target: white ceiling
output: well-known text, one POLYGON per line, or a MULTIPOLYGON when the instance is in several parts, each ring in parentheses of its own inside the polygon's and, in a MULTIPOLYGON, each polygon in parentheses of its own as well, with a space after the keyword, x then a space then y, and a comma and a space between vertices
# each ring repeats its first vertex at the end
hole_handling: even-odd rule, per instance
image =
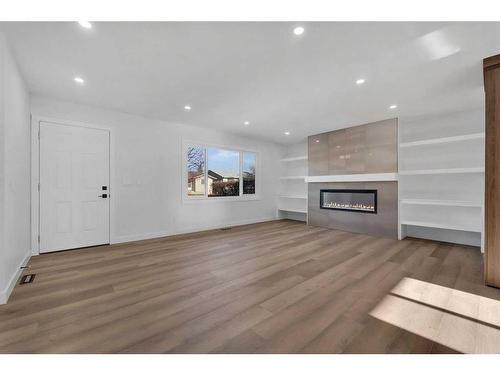
POLYGON ((180 123, 219 129, 285 143, 298 141, 308 135, 387 118, 465 110, 483 106, 482 59, 487 56, 500 53, 500 23, 321 23, 249 22, 229 23, 219 22, 183 23, 173 22, 151 23, 147 22, 93 23, 92 29, 87 30, 72 22, 22 23, 3 23, 0 30, 5 33, 32 93, 180 123), (296 37, 292 31, 297 24, 304 25, 306 32, 296 37), (75 76, 82 76, 87 82, 82 86, 72 81, 75 76), (360 77, 367 82, 361 86, 354 83, 360 77), (185 103, 192 106, 190 113, 183 110, 185 103), (390 104, 398 104, 397 110, 388 110, 390 104), (250 121, 251 125, 245 128, 243 121, 250 121))

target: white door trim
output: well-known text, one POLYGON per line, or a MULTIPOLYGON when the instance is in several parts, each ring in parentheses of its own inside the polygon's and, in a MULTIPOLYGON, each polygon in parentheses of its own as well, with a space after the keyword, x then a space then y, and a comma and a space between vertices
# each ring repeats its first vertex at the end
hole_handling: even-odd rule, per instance
POLYGON ((114 153, 115 141, 113 132, 111 128, 107 126, 91 124, 82 122, 64 120, 41 116, 32 114, 31 119, 31 243, 32 255, 39 255, 40 251, 38 239, 40 229, 39 225, 40 221, 40 197, 38 188, 40 171, 40 143, 39 138, 40 122, 46 122, 69 126, 74 126, 104 130, 108 130, 110 139, 109 152, 110 169, 109 167, 110 194, 109 237, 110 243, 114 243, 114 235, 115 231, 114 223, 115 203, 116 201, 114 188, 116 187, 115 170, 115 160, 114 153))

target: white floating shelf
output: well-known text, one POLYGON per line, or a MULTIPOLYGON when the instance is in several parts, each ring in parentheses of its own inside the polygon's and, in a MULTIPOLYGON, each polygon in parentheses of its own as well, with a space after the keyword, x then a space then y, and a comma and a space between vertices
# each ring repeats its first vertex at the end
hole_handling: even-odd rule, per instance
POLYGON ((400 224, 407 225, 435 228, 453 230, 473 232, 482 232, 481 228, 477 226, 467 225, 455 225, 435 223, 429 222, 411 221, 403 220, 400 224))
POLYGON ((295 180, 300 179, 298 180, 303 180, 308 176, 284 176, 279 178, 282 180, 295 180))
POLYGON ((307 210, 305 209, 289 208, 279 207, 278 210, 283 211, 291 212, 302 213, 307 214, 307 210))
POLYGON ((484 173, 484 167, 474 167, 470 168, 458 168, 438 169, 416 170, 399 171, 399 175, 414 175, 447 174, 454 174, 477 173, 484 173))
POLYGON ((398 181, 398 173, 377 173, 375 174, 355 174, 335 175, 313 176, 306 176, 306 183, 325 182, 359 182, 382 181, 398 181))
POLYGON ((400 143, 400 148, 412 147, 426 145, 439 144, 455 142, 466 141, 471 140, 482 139, 485 137, 485 133, 473 133, 475 134, 470 134, 458 136, 438 138, 431 139, 418 141, 400 143))
POLYGON ((451 200, 439 200, 417 199, 402 199, 399 201, 403 204, 418 205, 431 205, 444 206, 467 207, 475 207, 482 208, 482 202, 467 201, 451 200))
POLYGON ((307 199, 307 196, 305 195, 279 195, 280 198, 297 199, 307 199))
POLYGON ((303 155, 303 156, 292 157, 286 158, 279 160, 282 162, 291 162, 295 161, 308 160, 308 156, 307 155, 303 155))

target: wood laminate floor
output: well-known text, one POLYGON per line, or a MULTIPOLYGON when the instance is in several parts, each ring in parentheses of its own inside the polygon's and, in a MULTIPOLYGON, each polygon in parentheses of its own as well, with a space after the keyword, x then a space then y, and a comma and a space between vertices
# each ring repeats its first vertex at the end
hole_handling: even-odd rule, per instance
POLYGON ((36 276, 34 283, 16 286, 8 303, 0 307, 0 352, 7 353, 421 353, 500 352, 500 290, 483 286, 482 256, 477 248, 413 239, 399 241, 307 226, 298 222, 282 220, 201 233, 48 254, 31 258, 29 263, 36 276))

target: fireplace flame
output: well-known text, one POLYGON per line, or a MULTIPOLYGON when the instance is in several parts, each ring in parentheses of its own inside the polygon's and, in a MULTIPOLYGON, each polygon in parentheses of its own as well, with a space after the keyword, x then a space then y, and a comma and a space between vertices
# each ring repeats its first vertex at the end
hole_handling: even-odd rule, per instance
POLYGON ((329 202, 325 202, 324 204, 323 202, 323 207, 327 208, 348 209, 352 210, 369 211, 374 211, 375 209, 374 205, 370 205, 351 203, 347 204, 345 203, 329 202))

